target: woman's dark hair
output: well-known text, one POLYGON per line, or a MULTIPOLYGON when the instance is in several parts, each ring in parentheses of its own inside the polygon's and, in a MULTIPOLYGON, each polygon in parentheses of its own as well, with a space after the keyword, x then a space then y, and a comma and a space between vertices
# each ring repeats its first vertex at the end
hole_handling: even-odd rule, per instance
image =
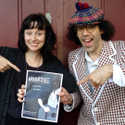
MULTIPOLYGON (((95 24, 98 25, 101 31, 103 31, 103 34, 101 36, 103 40, 107 41, 111 39, 114 35, 115 31, 115 29, 112 23, 106 20, 101 21, 99 24, 95 24)), ((68 31, 67 35, 68 39, 73 41, 74 42, 78 45, 81 45, 79 38, 77 36, 77 30, 79 26, 79 24, 70 24, 68 27, 68 31)))
POLYGON ((46 54, 51 54, 51 52, 54 48, 54 46, 56 42, 56 36, 53 30, 51 25, 48 20, 47 20, 43 14, 39 13, 37 14, 32 14, 26 17, 23 22, 21 26, 20 33, 19 31, 18 47, 25 53, 27 51, 27 47, 25 43, 24 36, 24 32, 26 29, 30 29, 37 28, 39 30, 45 30, 46 32, 45 43, 43 47, 41 49, 41 51, 40 51, 43 56, 44 57, 48 55, 46 54), (36 24, 37 22, 37 26, 36 24))

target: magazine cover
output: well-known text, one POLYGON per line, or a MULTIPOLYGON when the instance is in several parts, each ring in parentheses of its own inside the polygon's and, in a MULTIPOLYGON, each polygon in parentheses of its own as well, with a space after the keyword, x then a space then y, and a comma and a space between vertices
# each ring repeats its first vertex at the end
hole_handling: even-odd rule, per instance
POLYGON ((27 70, 26 79, 26 91, 23 104, 22 105, 22 110, 21 117, 24 118, 32 119, 37 120, 52 122, 57 122, 58 120, 59 107, 60 103, 60 99, 58 95, 59 91, 60 92, 62 84, 63 74, 50 72, 38 71, 31 70, 27 70))

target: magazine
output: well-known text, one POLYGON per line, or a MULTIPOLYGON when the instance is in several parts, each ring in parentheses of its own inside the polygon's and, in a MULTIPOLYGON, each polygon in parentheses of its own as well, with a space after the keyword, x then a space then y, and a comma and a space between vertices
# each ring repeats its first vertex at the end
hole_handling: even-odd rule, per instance
POLYGON ((23 104, 22 103, 22 108, 21 117, 24 118, 36 120, 42 121, 53 122, 57 122, 58 120, 59 108, 60 102, 60 98, 58 95, 61 89, 63 77, 63 74, 59 73, 48 72, 31 70, 27 70, 26 79, 26 91, 23 104))

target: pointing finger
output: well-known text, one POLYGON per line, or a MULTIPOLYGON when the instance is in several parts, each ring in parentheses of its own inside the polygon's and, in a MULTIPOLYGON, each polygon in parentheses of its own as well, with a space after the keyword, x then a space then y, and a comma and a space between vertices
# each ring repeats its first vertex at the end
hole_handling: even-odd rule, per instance
POLYGON ((10 62, 8 62, 8 65, 12 68, 16 70, 18 72, 20 72, 20 69, 15 65, 10 62))

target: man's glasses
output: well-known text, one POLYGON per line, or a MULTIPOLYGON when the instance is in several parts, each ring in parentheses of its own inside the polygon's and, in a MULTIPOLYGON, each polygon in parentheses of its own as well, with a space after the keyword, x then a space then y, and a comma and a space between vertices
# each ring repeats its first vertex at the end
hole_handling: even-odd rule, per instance
POLYGON ((90 32, 91 30, 92 32, 93 28, 94 30, 97 25, 98 24, 83 24, 85 25, 82 24, 77 26, 77 30, 80 32, 81 30, 81 32, 85 29, 90 32))

